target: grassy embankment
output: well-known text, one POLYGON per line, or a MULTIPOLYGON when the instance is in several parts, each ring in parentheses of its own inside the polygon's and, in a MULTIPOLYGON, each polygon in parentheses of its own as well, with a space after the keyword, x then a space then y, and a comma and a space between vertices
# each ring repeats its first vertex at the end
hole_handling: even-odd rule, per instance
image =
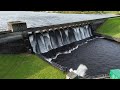
POLYGON ((106 21, 105 20, 105 24, 104 22, 97 30, 97 34, 98 33, 105 35, 112 36, 110 37, 120 38, 120 17, 115 17, 117 18, 111 18, 106 21))
POLYGON ((21 54, 19 55, 0 55, 0 79, 64 79, 65 77, 65 73, 64 73, 61 71, 55 68, 49 64, 38 57, 34 55, 28 54, 21 54))

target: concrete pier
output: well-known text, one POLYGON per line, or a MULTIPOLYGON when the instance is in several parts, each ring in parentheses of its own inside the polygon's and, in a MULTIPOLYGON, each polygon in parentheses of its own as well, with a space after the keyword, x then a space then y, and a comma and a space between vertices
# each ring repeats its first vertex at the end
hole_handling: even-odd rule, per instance
POLYGON ((26 22, 18 21, 11 21, 13 22, 8 22, 8 31, 16 32, 20 32, 19 31, 27 29, 27 26, 26 22))

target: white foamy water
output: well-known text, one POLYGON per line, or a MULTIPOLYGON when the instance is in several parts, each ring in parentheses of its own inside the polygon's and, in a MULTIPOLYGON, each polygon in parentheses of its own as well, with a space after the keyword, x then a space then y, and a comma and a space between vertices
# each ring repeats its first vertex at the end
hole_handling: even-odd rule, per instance
POLYGON ((64 54, 68 54, 73 52, 71 51, 77 50, 75 49, 80 48, 78 47, 86 44, 89 43, 89 42, 94 40, 98 38, 105 38, 103 37, 95 37, 95 38, 87 40, 85 40, 87 41, 81 44, 79 44, 75 47, 70 49, 70 50, 63 52, 59 52, 56 54, 57 55, 51 58, 46 58, 44 59, 50 62, 54 59, 56 59, 59 55, 64 54))

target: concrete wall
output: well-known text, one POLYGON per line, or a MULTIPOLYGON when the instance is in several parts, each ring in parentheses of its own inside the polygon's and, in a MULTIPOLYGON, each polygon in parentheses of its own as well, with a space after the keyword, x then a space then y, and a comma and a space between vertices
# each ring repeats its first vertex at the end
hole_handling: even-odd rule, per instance
POLYGON ((15 54, 29 52, 30 44, 28 37, 28 35, 23 34, 23 33, 19 35, 18 33, 9 33, 3 34, 4 33, 0 34, 0 54, 15 54))
POLYGON ((16 35, 14 36, 18 35, 16 33, 20 34, 18 33, 22 34, 21 38, 17 39, 16 37, 14 40, 12 40, 8 38, 9 39, 5 41, 7 42, 0 43, 0 53, 21 53, 28 52, 32 52, 32 49, 30 44, 29 39, 27 32, 32 30, 32 32, 34 32, 38 30, 39 31, 46 30, 44 29, 48 30, 50 30, 48 29, 52 27, 52 28, 55 27, 55 28, 58 27, 56 28, 62 27, 66 27, 64 26, 69 27, 71 24, 71 26, 73 25, 77 25, 75 24, 79 25, 83 25, 84 26, 86 24, 90 24, 93 31, 93 35, 97 35, 94 33, 99 26, 104 23, 106 19, 100 19, 98 20, 85 21, 72 23, 57 25, 53 25, 45 27, 31 28, 25 28, 28 26, 25 26, 26 24, 25 22, 19 22, 21 21, 17 22, 13 22, 8 24, 10 28, 8 29, 11 29, 7 32, 0 32, 0 42, 4 41, 4 38, 7 37, 16 35), (20 27, 21 29, 21 23, 23 23, 23 25, 24 27, 20 30, 16 30, 16 25, 18 29, 20 27), (15 27, 15 31, 14 29, 15 27), (3 37, 3 41, 2 39, 3 37))
MULTIPOLYGON (((95 32, 99 26, 103 24, 107 19, 103 19, 99 20, 95 20, 92 24, 91 22, 91 26, 94 33, 95 32)), ((95 35, 97 34, 92 33, 95 35)))
POLYGON ((95 35, 104 37, 106 39, 114 41, 120 43, 120 38, 116 38, 106 35, 95 33, 95 35))
POLYGON ((21 39, 19 40, 6 43, 4 43, 0 44, 0 53, 5 54, 13 54, 22 53, 27 51, 26 48, 26 46, 23 40, 21 39))

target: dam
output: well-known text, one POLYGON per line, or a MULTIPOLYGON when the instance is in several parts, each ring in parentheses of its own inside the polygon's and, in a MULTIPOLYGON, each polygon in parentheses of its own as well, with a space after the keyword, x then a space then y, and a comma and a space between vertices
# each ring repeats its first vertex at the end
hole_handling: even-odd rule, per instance
POLYGON ((80 64, 85 64, 88 68, 88 73, 86 74, 92 75, 105 74, 109 72, 109 69, 114 68, 120 68, 119 53, 119 51, 120 47, 118 43, 111 41, 106 40, 105 38, 100 36, 96 35, 95 31, 103 22, 109 18, 113 18, 118 16, 114 15, 109 15, 105 14, 105 15, 84 14, 78 15, 80 14, 70 14, 72 15, 66 14, 49 13, 43 12, 19 12, 15 14, 15 12, 2 12, 0 15, 1 15, 1 20, 4 20, 3 21, 0 27, 1 32, 0 33, 0 53, 4 54, 5 53, 22 53, 27 52, 38 55, 40 57, 47 61, 54 66, 64 71, 68 71, 70 68, 77 69, 80 64), (12 25, 15 27, 17 26, 18 28, 11 28, 14 30, 10 30, 11 26, 8 30, 7 27, 7 22, 11 22, 9 21, 13 21, 12 25), (6 13, 10 13, 9 14, 8 17, 6 13), (118 50, 117 51, 116 54, 114 50, 118 50), (114 53, 117 56, 115 57, 114 58, 114 53), (23 24, 19 25, 19 23, 24 23, 23 24), (111 56, 113 58, 108 58, 111 56), (20 22, 15 22, 15 21, 19 21, 20 22), (116 47, 115 49, 113 48, 116 47))
POLYGON ((35 35, 32 35, 28 38, 30 38, 31 45, 32 43, 33 50, 36 54, 36 52, 39 53, 45 53, 53 49, 55 49, 62 46, 70 44, 74 42, 78 41, 91 37, 92 35, 91 29, 89 25, 87 25, 83 27, 71 28, 63 29, 52 31, 52 30, 48 32, 40 33, 35 33, 35 35), (35 44, 36 42, 36 46, 35 44))

